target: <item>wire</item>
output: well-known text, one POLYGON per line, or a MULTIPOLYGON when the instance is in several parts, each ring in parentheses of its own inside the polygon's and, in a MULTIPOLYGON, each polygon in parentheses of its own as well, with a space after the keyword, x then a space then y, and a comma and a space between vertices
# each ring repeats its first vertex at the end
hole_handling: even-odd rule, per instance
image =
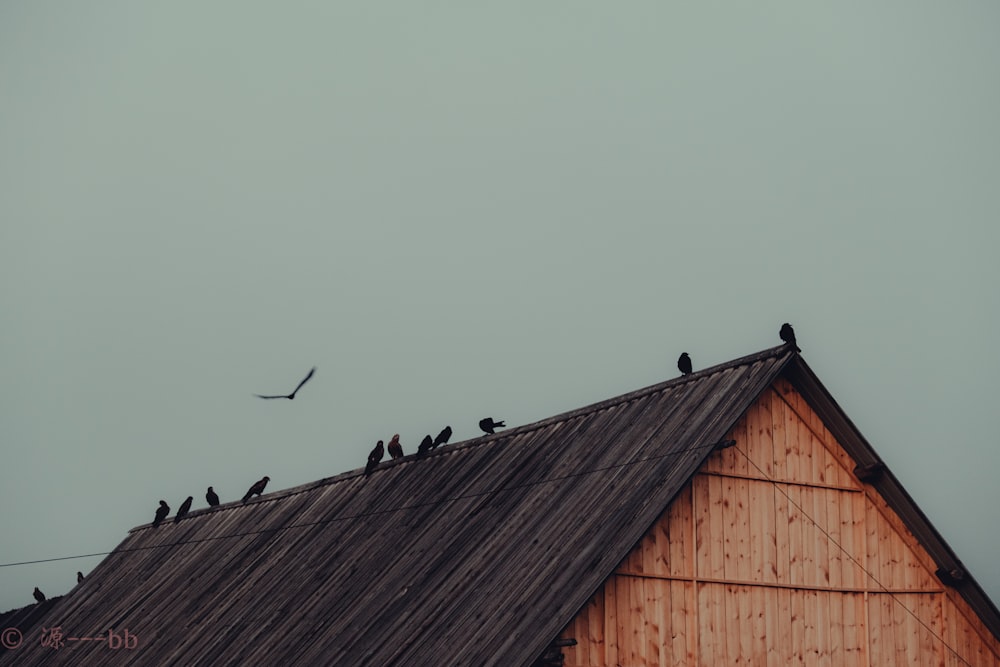
POLYGON ((887 594, 933 636, 954 654, 963 663, 972 667, 971 663, 966 660, 914 612, 910 609, 891 591, 885 586, 849 552, 823 527, 814 519, 779 486, 778 482, 768 476, 739 446, 735 448, 760 474, 766 480, 772 484, 775 489, 785 496, 788 502, 797 509, 802 516, 810 521, 826 538, 846 555, 848 559, 860 568, 883 592, 887 594))
POLYGON ((599 473, 695 451, 716 447, 719 443, 705 444, 615 464, 535 481, 522 483, 479 492, 459 495, 420 503, 329 518, 315 521, 255 530, 147 546, 127 548, 110 551, 7 563, 0 563, 0 567, 10 567, 108 555, 135 552, 251 536, 313 526, 342 521, 346 521, 439 505, 456 501, 486 496, 599 473))

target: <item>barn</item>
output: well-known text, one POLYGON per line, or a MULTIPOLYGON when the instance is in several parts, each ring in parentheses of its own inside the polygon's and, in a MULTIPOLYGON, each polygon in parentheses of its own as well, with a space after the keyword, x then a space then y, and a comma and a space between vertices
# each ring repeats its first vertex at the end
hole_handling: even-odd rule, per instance
POLYGON ((360 469, 242 502, 192 512, 181 522, 139 526, 75 589, 19 626, 25 642, 0 654, 0 664, 175 665, 499 666, 646 667, 665 665, 1000 665, 1000 612, 794 349, 783 345, 537 422, 381 464, 369 477, 360 469), (41 643, 54 626, 65 634, 95 637, 56 648, 41 643), (106 638, 135 637, 131 649, 106 638))

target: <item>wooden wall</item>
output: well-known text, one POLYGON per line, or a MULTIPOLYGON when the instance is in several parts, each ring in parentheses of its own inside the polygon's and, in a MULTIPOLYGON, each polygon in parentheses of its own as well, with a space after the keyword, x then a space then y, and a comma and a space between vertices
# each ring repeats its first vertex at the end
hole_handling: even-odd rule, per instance
POLYGON ((790 384, 780 380, 752 407, 731 434, 738 445, 713 454, 667 511, 560 636, 576 638, 578 646, 564 650, 569 667, 638 667, 676 665, 967 665, 1000 667, 1000 644, 960 597, 934 577, 935 564, 872 487, 860 483, 851 472, 855 465, 790 384))

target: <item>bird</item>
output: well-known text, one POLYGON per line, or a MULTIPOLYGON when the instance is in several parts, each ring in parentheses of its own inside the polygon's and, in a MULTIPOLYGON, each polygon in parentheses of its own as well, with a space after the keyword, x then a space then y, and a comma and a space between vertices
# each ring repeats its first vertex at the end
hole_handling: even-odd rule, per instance
POLYGON ((494 434, 494 428, 505 428, 505 423, 501 420, 494 421, 492 418, 488 417, 479 421, 479 426, 486 434, 494 434))
POLYGON ((450 438, 452 434, 452 430, 450 425, 444 428, 433 441, 433 448, 435 448, 442 444, 446 444, 450 438))
POLYGON ((178 509, 174 519, 174 523, 178 522, 187 515, 188 511, 189 511, 193 500, 193 496, 188 496, 178 509))
POLYGON ((389 443, 387 449, 393 460, 404 456, 403 450, 399 441, 399 434, 394 434, 389 443))
POLYGON ((265 476, 253 484, 242 499, 245 504, 253 495, 261 496, 270 478, 265 476))
POLYGON ((376 445, 370 453, 368 457, 368 461, 365 470, 365 476, 370 475, 371 473, 382 459, 384 454, 383 440, 379 440, 376 445))
POLYGON ((46 597, 42 591, 36 586, 34 589, 33 594, 34 597, 38 603, 44 602, 46 599, 46 597))
POLYGON ((286 395, 267 395, 253 394, 256 396, 263 399, 274 399, 285 398, 290 400, 294 399, 297 393, 301 387, 313 377, 317 367, 313 367, 306 376, 299 384, 294 391, 286 395))
POLYGON ((206 495, 206 499, 210 507, 214 507, 219 505, 220 503, 218 495, 214 491, 211 485, 207 490, 206 495))
POLYGON ((163 500, 159 500, 159 506, 156 511, 152 526, 155 528, 166 518, 169 513, 170 509, 169 505, 163 500))
POLYGON ((679 369, 683 375, 688 375, 692 373, 692 362, 687 352, 683 352, 678 359, 677 364, 679 369))
POLYGON ((780 338, 788 345, 795 348, 796 352, 801 352, 801 349, 797 346, 796 339, 793 327, 787 322, 781 326, 779 333, 780 338))
POLYGON ((77 574, 77 580, 78 584, 83 582, 84 578, 85 578, 82 572, 78 571, 77 574))
POLYGON ((418 447, 417 453, 418 457, 426 455, 433 447, 433 441, 432 437, 428 434, 423 439, 418 447))

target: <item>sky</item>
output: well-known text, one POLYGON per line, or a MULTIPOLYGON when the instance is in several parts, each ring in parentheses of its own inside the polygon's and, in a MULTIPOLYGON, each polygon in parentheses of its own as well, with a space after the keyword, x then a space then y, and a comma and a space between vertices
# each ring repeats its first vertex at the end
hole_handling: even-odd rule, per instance
MULTIPOLYGON (((399 432, 405 452, 450 423, 456 441, 476 436, 482 416, 521 425, 674 377, 682 350, 702 368, 777 345, 780 323, 794 324, 804 358, 994 601, 1000 601, 996 402, 1000 213, 1000 5, 994 2, 509 2, 40 2, 3 2, 0 12, 0 565, 111 551, 133 527, 149 522, 161 497, 175 508, 190 494, 199 509, 209 484, 228 502, 266 474, 274 491, 362 467, 374 442, 399 432), (260 401, 251 394, 289 392, 313 365, 317 374, 293 401, 260 401)), ((0 567, 0 611, 29 604, 34 585, 50 596, 64 594, 102 559, 97 557, 0 567)))

